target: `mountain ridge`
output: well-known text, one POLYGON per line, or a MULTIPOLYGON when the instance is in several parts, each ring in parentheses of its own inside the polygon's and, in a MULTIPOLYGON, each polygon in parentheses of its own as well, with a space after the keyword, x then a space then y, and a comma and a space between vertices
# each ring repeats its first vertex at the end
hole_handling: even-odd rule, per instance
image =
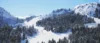
POLYGON ((16 26, 14 25, 23 21, 23 20, 15 17, 9 13, 9 12, 4 9, 5 8, 0 7, 0 22, 1 20, 0 25, 1 26, 8 24, 6 25, 16 26))

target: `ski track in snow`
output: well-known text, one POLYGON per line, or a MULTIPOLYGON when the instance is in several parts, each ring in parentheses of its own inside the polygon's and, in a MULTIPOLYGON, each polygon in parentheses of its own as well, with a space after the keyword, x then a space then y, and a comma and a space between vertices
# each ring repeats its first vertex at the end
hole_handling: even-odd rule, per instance
POLYGON ((44 28, 42 27, 36 26, 36 22, 42 19, 39 17, 37 17, 28 22, 25 22, 25 25, 30 26, 34 25, 34 29, 35 27, 38 31, 37 35, 32 37, 28 37, 28 39, 29 43, 39 43, 43 42, 48 43, 48 41, 53 39, 57 41, 60 39, 63 39, 65 36, 66 38, 72 33, 70 32, 60 34, 52 33, 54 32, 44 30, 44 28))

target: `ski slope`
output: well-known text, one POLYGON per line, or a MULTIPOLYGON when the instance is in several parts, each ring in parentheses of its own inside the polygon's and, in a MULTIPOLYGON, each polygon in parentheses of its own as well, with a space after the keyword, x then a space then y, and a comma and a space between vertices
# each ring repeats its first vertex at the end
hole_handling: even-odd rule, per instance
POLYGON ((42 19, 39 17, 35 17, 37 18, 34 18, 30 21, 29 22, 25 21, 25 25, 29 26, 27 27, 34 25, 34 29, 35 27, 38 31, 38 34, 32 37, 28 37, 28 39, 29 43, 39 43, 43 42, 48 43, 48 41, 53 39, 57 41, 60 39, 63 39, 65 36, 66 38, 72 33, 70 32, 60 34, 59 32, 59 34, 51 32, 52 31, 48 31, 44 30, 44 27, 36 26, 36 22, 42 19))

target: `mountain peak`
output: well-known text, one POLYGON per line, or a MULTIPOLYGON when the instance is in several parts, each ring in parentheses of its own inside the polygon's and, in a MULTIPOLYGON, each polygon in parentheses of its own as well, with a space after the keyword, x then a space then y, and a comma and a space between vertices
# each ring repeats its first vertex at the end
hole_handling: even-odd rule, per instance
POLYGON ((93 17, 99 16, 100 15, 99 11, 100 13, 100 4, 95 2, 91 3, 90 3, 78 5, 74 8, 75 13, 78 14, 85 15, 93 17))

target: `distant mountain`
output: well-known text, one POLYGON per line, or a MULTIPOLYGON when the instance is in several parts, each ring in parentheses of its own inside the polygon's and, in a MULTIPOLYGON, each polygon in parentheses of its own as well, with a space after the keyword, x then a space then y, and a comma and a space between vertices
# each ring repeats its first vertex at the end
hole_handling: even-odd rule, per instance
POLYGON ((93 2, 95 3, 90 3, 78 5, 74 8, 75 13, 83 15, 87 15, 88 16, 100 18, 100 3, 93 2))
POLYGON ((14 25, 18 23, 22 22, 24 21, 13 16, 3 8, 1 6, 0 8, 0 26, 2 26, 6 24, 14 26, 14 25))

